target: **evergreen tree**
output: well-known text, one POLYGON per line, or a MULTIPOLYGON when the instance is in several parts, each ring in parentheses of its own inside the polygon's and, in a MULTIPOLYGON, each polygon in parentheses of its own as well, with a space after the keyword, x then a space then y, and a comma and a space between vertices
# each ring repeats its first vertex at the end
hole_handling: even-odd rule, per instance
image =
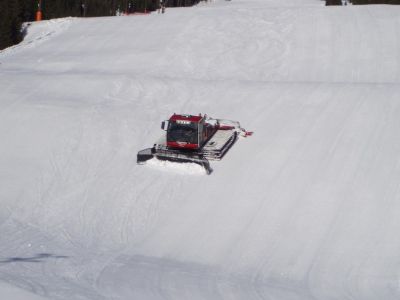
POLYGON ((21 41, 22 37, 21 27, 22 23, 22 1, 18 0, 12 1, 0 0, 0 49, 4 48, 17 43, 21 41))
POLYGON ((342 5, 342 1, 340 0, 326 0, 326 6, 337 5, 342 5))
POLYGON ((353 0, 352 3, 356 5, 365 4, 395 4, 399 5, 400 4, 400 0, 353 0))

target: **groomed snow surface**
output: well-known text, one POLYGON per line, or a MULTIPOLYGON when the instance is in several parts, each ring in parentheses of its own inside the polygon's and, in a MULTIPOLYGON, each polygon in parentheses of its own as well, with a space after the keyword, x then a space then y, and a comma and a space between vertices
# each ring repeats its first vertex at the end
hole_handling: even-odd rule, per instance
POLYGON ((167 9, 166 13, 137 16, 54 20, 31 24, 25 42, 0 52, 0 299, 176 300, 331 299, 400 299, 400 6, 365 6, 325 7, 320 0, 216 0, 190 8, 167 9), (160 122, 174 113, 206 113, 213 117, 237 120, 255 135, 238 141, 221 162, 211 162, 214 172, 209 177, 197 166, 155 162, 144 165, 136 165, 136 152, 151 145, 161 136, 160 122))

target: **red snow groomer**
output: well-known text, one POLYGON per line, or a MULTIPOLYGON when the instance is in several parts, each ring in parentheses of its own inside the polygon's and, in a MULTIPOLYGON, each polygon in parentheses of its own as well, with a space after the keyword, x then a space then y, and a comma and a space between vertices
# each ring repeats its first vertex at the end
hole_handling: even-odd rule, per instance
POLYGON ((167 132, 153 147, 139 151, 137 155, 137 163, 141 164, 150 159, 154 158, 176 162, 187 163, 195 163, 203 166, 209 175, 212 171, 209 160, 220 160, 237 140, 238 136, 247 137, 253 133, 243 129, 237 121, 224 120, 211 118, 206 115, 201 115, 196 116, 192 115, 173 114, 168 121, 162 121, 161 128, 167 132))

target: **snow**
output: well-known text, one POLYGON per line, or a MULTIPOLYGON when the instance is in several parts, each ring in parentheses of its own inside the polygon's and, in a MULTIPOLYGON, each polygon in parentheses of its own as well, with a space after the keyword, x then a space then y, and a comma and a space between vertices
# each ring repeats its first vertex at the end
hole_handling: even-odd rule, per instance
POLYGON ((400 7, 383 5, 365 6, 325 7, 320 0, 218 0, 191 8, 167 9, 166 14, 97 18, 66 18, 32 24, 23 43, 0 52, 0 297, 10 299, 208 299, 363 299, 398 299, 400 295, 400 138, 400 25, 400 7), (221 161, 211 163, 214 172, 207 177, 197 165, 179 165, 154 161, 146 165, 136 165, 136 151, 152 146, 162 133, 159 123, 174 113, 205 113, 216 118, 238 120, 244 128, 256 132, 253 136, 238 141, 221 161))
POLYGON ((47 299, 36 295, 14 287, 2 282, 0 282, 0 295, 1 295, 3 299, 22 300, 42 300, 47 299))
POLYGON ((148 161, 147 160, 146 165, 150 166, 155 169, 159 171, 175 172, 175 173, 183 175, 196 175, 194 174, 202 175, 206 174, 206 172, 202 166, 192 163, 176 163, 168 161, 164 161, 156 159, 152 159, 148 161))

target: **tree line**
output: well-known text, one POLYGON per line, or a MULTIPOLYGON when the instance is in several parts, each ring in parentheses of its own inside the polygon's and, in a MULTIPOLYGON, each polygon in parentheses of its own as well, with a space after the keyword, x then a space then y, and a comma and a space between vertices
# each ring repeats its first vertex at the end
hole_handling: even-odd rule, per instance
MULTIPOLYGON (((395 4, 399 5, 400 4, 400 0, 352 0, 350 1, 353 5, 357 5, 376 4, 395 4)), ((326 0, 326 5, 342 5, 342 0, 326 0)))
POLYGON ((202 0, 0 0, 0 50, 18 43, 22 40, 24 34, 21 30, 23 22, 27 22, 35 20, 36 13, 40 7, 42 13, 43 19, 48 19, 65 17, 69 16, 78 17, 85 17, 108 16, 114 15, 121 13, 149 12, 157 9, 162 2, 166 7, 189 6, 196 4, 202 0))
POLYGON ((395 4, 399 5, 400 4, 400 0, 352 0, 352 3, 356 5, 369 4, 395 4))

